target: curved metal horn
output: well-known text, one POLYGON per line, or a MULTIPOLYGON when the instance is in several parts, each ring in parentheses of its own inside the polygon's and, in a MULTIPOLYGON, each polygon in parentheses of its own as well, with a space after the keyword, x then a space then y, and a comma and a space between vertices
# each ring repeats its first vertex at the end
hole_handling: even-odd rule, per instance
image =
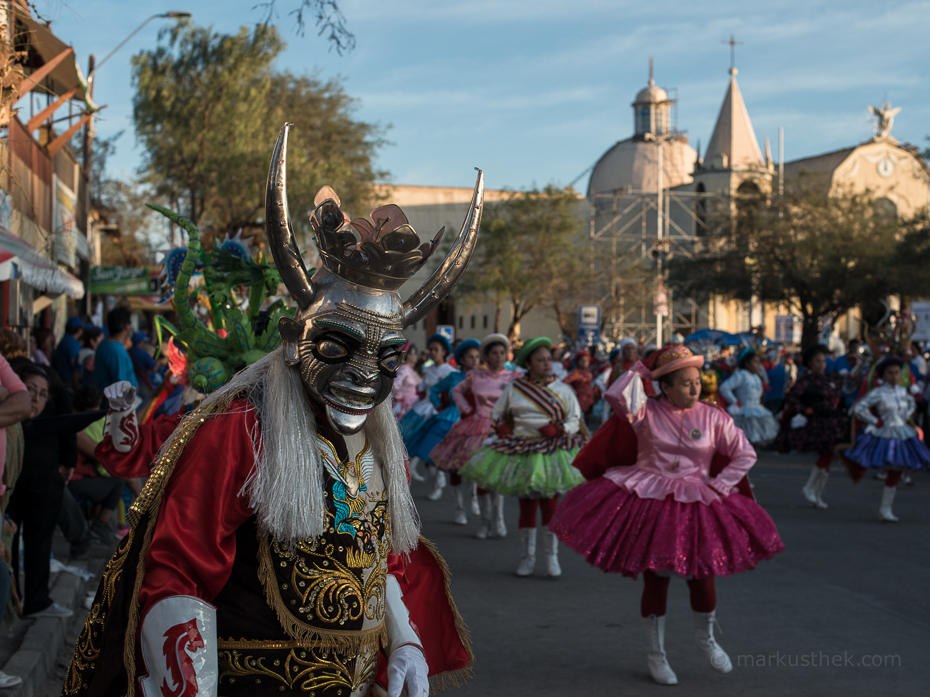
POLYGON ((423 317, 442 301, 462 276, 475 249, 477 240, 483 206, 484 188, 483 172, 479 169, 472 200, 463 225, 448 254, 427 280, 403 305, 403 317, 404 327, 409 326, 423 317))
POLYGON ((314 293, 314 287, 299 251, 289 215, 286 187, 286 157, 288 130, 293 124, 285 123, 279 134, 273 153, 266 186, 265 210, 266 216, 266 231, 276 267, 284 283, 301 308, 306 309, 312 301, 314 293))

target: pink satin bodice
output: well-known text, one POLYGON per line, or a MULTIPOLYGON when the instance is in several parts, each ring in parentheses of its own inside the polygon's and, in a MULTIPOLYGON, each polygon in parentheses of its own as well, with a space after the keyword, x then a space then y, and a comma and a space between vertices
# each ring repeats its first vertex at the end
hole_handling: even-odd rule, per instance
POLYGON ((620 418, 628 418, 638 439, 637 463, 633 466, 611 468, 604 476, 643 498, 663 499, 670 494, 679 502, 701 502, 707 504, 733 492, 735 486, 756 462, 756 453, 743 433, 726 413, 712 406, 699 402, 690 409, 677 409, 664 398, 647 398, 643 389, 643 378, 648 379, 649 370, 639 361, 633 369, 622 375, 607 391, 605 398, 620 418), (730 463, 714 478, 710 477, 711 462, 717 451, 730 458, 730 463))
POLYGON ((465 380, 458 384, 452 391, 452 397, 462 416, 467 417, 475 416, 485 419, 490 419, 491 412, 501 395, 505 387, 511 383, 517 375, 513 370, 503 370, 495 372, 484 369, 469 371, 465 380))

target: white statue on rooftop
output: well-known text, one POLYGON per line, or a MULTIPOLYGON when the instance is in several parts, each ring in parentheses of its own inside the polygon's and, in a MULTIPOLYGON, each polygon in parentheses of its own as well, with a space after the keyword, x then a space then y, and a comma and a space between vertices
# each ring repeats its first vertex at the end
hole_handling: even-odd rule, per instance
POLYGON ((890 132, 893 126, 895 116, 901 111, 902 107, 892 108, 890 102, 886 102, 877 107, 869 106, 869 110, 877 119, 875 138, 890 138, 890 132))

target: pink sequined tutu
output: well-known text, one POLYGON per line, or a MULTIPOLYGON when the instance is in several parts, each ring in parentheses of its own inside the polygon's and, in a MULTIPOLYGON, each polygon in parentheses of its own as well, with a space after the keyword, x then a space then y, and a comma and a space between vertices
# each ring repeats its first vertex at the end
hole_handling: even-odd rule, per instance
POLYGON ((491 419, 478 416, 465 417, 457 422, 443 440, 433 448, 430 454, 430 458, 435 465, 445 471, 457 472, 480 448, 491 432, 491 419))
POLYGON ((683 577, 726 576, 753 569, 759 561, 769 559, 785 548, 773 521, 761 506, 748 497, 735 493, 707 505, 701 502, 681 503, 669 496, 662 500, 641 498, 603 476, 583 483, 565 495, 549 528, 565 544, 585 557, 589 564, 604 571, 635 578, 644 571, 669 571, 683 577))

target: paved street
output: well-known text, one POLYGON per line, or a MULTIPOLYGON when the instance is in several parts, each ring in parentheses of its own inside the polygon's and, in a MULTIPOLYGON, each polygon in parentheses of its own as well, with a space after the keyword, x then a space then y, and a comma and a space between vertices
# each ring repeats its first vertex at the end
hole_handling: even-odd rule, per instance
MULTIPOLYGON (((723 630, 718 639, 737 667, 728 676, 715 673, 695 646, 686 583, 675 578, 670 587, 666 648, 682 692, 695 697, 726 694, 777 695, 926 695, 930 680, 930 475, 917 476, 915 487, 901 486, 895 504, 899 524, 879 523, 877 513, 882 483, 869 479, 854 486, 842 469, 834 469, 824 495, 831 508, 816 511, 804 502, 799 491, 809 474, 810 458, 763 453, 751 476, 757 498, 776 521, 787 550, 751 572, 717 581, 718 615, 723 630)), ((562 578, 553 582, 540 576, 522 580, 513 574, 518 560, 517 501, 508 500, 507 517, 510 533, 506 540, 473 540, 474 524, 465 529, 451 524, 451 492, 436 504, 425 499, 425 484, 414 486, 426 536, 437 544, 453 570, 453 593, 472 634, 476 656, 476 678, 456 695, 489 697, 523 695, 664 695, 671 689, 652 683, 647 671, 639 602, 641 583, 596 571, 570 550, 561 549, 562 578)))

